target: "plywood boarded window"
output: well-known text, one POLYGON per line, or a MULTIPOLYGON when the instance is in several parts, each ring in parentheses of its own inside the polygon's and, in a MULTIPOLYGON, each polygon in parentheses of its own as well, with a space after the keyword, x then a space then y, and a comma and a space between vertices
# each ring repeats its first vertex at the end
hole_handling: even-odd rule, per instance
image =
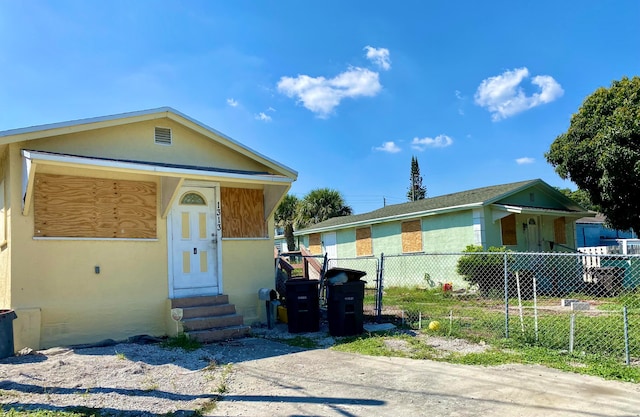
POLYGON ((39 237, 121 238, 157 238, 157 197, 156 184, 152 182, 118 180, 46 174, 36 174, 34 190, 34 236, 39 237))
POLYGON ((356 228, 356 256, 369 256, 373 254, 372 246, 371 229, 370 227, 365 227, 361 228, 356 228))
POLYGON ((414 252, 418 252, 422 251, 422 241, 421 220, 415 220, 413 221, 403 222, 401 227, 402 237, 402 252, 405 253, 414 252))
POLYGON ((555 243, 566 244, 566 224, 565 217, 561 217, 554 220, 554 231, 555 243))
POLYGON ((517 245, 516 225, 516 221, 515 214, 511 214, 501 219, 502 243, 504 245, 517 245))
POLYGON ((264 203, 263 190, 259 189, 250 189, 221 187, 221 206, 222 238, 263 238, 268 236, 267 232, 266 221, 264 217, 264 203))
POLYGON ((320 255, 322 254, 321 237, 320 233, 309 234, 309 251, 314 255, 320 255))

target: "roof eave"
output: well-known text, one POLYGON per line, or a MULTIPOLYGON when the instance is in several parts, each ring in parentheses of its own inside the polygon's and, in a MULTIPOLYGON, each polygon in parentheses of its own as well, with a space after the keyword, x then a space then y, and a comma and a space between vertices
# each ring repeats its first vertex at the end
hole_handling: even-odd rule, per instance
POLYGON ((298 175, 296 171, 244 145, 216 130, 170 107, 161 107, 159 108, 118 114, 29 127, 9 130, 0 131, 0 145, 43 138, 65 134, 75 133, 107 127, 110 127, 162 118, 168 118, 187 127, 244 155, 261 163, 287 177, 296 180, 298 175))
POLYGON ((466 209, 480 208, 484 205, 481 203, 471 203, 469 204, 455 206, 409 213, 404 214, 373 219, 364 220, 323 227, 309 228, 294 232, 294 236, 307 235, 305 234, 324 232, 342 229, 391 222, 405 220, 418 217, 424 217, 458 211, 466 209))

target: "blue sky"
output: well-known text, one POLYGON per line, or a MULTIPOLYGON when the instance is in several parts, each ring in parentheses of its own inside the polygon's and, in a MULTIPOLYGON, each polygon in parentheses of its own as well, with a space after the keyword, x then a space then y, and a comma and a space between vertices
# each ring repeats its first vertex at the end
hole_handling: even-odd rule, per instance
POLYGON ((554 186, 576 188, 572 183, 560 179, 543 156, 556 136, 567 130, 571 116, 588 94, 618 78, 640 74, 640 2, 635 0, 607 1, 581 0, 520 2, 508 1, 242 1, 0 1, 0 130, 169 106, 298 171, 299 177, 290 192, 300 197, 314 188, 327 187, 339 190, 357 214, 406 200, 412 155, 417 156, 428 196, 539 177, 554 186))

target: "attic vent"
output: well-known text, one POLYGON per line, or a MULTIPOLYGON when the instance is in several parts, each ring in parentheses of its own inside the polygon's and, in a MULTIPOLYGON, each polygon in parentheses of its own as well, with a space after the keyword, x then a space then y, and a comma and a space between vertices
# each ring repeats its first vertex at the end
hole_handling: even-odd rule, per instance
POLYGON ((167 145, 171 145, 172 143, 172 136, 171 129, 169 128, 155 127, 155 142, 156 144, 167 145))

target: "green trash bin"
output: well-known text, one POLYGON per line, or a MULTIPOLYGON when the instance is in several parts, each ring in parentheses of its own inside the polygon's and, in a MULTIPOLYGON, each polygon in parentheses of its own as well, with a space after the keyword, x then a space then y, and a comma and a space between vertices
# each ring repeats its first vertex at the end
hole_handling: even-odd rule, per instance
POLYGON ((13 320, 17 318, 16 313, 12 310, 0 310, 0 359, 7 358, 5 357, 13 356, 15 351, 14 347, 13 328, 13 320))

